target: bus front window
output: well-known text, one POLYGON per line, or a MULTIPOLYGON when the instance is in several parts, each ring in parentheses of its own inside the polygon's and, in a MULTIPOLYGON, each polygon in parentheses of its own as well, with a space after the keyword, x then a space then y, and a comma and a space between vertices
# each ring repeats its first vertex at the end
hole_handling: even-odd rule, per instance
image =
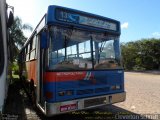
POLYGON ((116 69, 121 68, 120 57, 119 42, 118 40, 108 40, 106 41, 97 42, 96 40, 95 45, 96 50, 95 53, 95 62, 94 69, 116 69))
POLYGON ((114 69, 119 67, 120 56, 119 51, 119 44, 118 40, 110 40, 109 41, 108 36, 104 36, 103 33, 96 35, 96 33, 92 33, 84 31, 77 30, 64 28, 58 27, 51 27, 50 32, 50 37, 49 58, 49 70, 83 70, 104 69, 114 69))
POLYGON ((93 68, 92 64, 91 55, 91 38, 89 33, 80 31, 78 30, 65 29, 65 28, 52 27, 50 31, 50 35, 51 37, 50 41, 49 56, 49 69, 52 70, 82 70, 91 69, 93 68))

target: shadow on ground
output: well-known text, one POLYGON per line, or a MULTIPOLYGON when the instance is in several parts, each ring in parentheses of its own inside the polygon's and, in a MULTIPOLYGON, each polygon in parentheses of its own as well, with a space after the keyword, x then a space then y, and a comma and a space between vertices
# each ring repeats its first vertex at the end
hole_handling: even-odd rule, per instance
POLYGON ((139 119, 148 120, 145 117, 140 115, 124 109, 113 105, 110 105, 93 109, 82 111, 73 112, 65 114, 58 115, 51 117, 47 117, 42 114, 39 110, 32 107, 32 105, 24 92, 19 81, 16 81, 16 82, 9 86, 8 96, 5 107, 5 114, 12 115, 18 115, 18 120, 132 120, 139 119))
POLYGON ((26 116, 24 104, 23 97, 24 99, 23 93, 22 95, 20 90, 22 89, 21 84, 19 81, 18 77, 17 79, 14 79, 14 83, 12 83, 9 87, 8 91, 8 95, 6 101, 4 109, 4 118, 2 119, 11 119, 11 116, 18 116, 18 120, 26 120, 26 116))
POLYGON ((80 111, 73 112, 65 114, 53 116, 54 117, 46 117, 42 114, 41 114, 39 110, 38 111, 37 113, 41 120, 136 120, 134 119, 139 120, 150 120, 144 116, 142 116, 139 114, 134 113, 130 111, 124 109, 113 105, 109 105, 107 106, 106 106, 98 108, 88 110, 80 111))

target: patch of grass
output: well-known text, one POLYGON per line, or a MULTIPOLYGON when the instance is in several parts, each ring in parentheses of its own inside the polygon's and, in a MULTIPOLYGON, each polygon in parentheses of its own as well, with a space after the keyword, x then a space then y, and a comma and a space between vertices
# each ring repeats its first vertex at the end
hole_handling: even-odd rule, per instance
POLYGON ((12 75, 13 79, 19 79, 19 75, 16 75, 14 74, 12 75))
POLYGON ((20 81, 19 76, 19 75, 12 74, 11 84, 13 84, 20 81))

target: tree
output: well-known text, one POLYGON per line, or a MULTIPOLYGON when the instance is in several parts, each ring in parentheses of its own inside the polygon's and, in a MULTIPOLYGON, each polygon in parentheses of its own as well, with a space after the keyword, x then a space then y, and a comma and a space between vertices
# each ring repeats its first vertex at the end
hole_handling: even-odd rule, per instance
POLYGON ((122 61, 125 69, 128 70, 132 70, 136 63, 136 59, 138 56, 138 51, 136 46, 138 46, 133 42, 127 42, 129 43, 121 44, 122 56, 122 61))
POLYGON ((122 53, 124 68, 127 70, 147 70, 160 69, 160 39, 150 38, 152 39, 144 39, 133 42, 130 42, 121 44, 122 53))
POLYGON ((30 25, 26 24, 22 24, 22 20, 18 17, 15 17, 14 22, 10 29, 9 45, 11 52, 10 51, 11 55, 11 59, 12 57, 11 61, 13 62, 14 58, 15 60, 17 56, 19 51, 19 47, 20 49, 24 44, 27 39, 24 34, 23 31, 24 30, 28 30, 32 31, 32 27, 30 25))

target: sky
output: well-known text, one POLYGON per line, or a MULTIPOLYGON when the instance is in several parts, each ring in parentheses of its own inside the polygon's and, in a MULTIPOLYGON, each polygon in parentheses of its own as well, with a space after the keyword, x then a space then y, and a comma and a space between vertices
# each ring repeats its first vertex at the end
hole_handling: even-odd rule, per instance
MULTIPOLYGON (((160 0, 7 0, 7 4, 14 6, 14 15, 20 17, 24 23, 30 24, 34 29, 40 20, 47 11, 47 7, 50 5, 57 5, 75 9, 87 12, 96 14, 110 18, 117 20, 121 22, 121 36, 120 38, 121 42, 126 42, 138 40, 145 38, 160 38, 160 12, 159 14, 160 8, 160 0)), ((28 36, 32 33, 29 32, 25 32, 27 37, 28 36)))

